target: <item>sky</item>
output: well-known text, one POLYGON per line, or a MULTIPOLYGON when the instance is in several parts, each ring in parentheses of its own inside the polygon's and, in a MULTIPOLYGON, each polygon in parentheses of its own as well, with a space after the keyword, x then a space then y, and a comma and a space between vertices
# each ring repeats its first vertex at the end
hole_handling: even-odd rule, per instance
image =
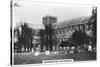
POLYGON ((65 4, 60 3, 62 4, 58 3, 54 3, 42 2, 38 2, 28 1, 22 0, 24 1, 15 0, 14 3, 17 3, 18 6, 13 6, 13 22, 14 24, 22 22, 26 22, 31 24, 35 24, 39 27, 40 26, 42 26, 42 18, 47 15, 54 16, 58 17, 57 18, 57 23, 61 23, 59 22, 67 20, 72 19, 77 17, 86 16, 90 16, 92 11, 92 6, 86 5, 67 4, 63 3, 65 4))

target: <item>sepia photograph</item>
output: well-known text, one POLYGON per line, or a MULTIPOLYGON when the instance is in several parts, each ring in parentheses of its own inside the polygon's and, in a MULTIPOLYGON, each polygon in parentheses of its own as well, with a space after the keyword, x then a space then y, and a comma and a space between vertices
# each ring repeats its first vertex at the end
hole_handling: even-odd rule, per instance
POLYGON ((35 64, 39 64, 58 63, 70 63, 84 61, 96 61, 97 59, 97 6, 92 5, 76 4, 62 3, 44 2, 40 2, 29 0, 30 1, 24 0, 11 0, 10 4, 11 14, 11 30, 10 28, 11 34, 10 32, 11 37, 11 41, 10 48, 11 46, 10 52, 11 60, 11 65, 16 65, 35 64))

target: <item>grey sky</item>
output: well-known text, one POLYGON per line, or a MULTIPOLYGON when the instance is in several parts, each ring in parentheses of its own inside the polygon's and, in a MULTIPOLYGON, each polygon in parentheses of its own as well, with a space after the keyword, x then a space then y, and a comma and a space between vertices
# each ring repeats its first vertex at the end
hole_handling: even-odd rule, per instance
POLYGON ((57 21, 60 22, 66 20, 67 20, 78 17, 85 16, 90 16, 92 11, 92 6, 82 5, 78 5, 72 4, 74 5, 70 4, 64 4, 52 3, 34 2, 30 1, 32 2, 28 1, 24 1, 26 0, 22 1, 14 0, 19 4, 17 5, 21 5, 17 7, 14 7, 14 15, 13 13, 14 17, 14 22, 15 24, 22 21, 23 22, 25 22, 33 24, 37 24, 41 25, 42 23, 42 18, 46 15, 57 16, 57 21))

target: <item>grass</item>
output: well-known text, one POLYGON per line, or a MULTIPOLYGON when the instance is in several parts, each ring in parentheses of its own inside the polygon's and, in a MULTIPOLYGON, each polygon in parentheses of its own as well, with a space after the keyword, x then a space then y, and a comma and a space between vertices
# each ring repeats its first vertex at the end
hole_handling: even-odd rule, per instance
POLYGON ((42 51, 41 54, 38 56, 34 56, 34 54, 32 53, 20 53, 14 54, 14 62, 15 66, 17 64, 36 64, 40 63, 38 64, 42 63, 42 60, 46 60, 59 59, 74 59, 74 61, 85 61, 92 60, 96 60, 96 53, 86 52, 79 53, 69 54, 62 54, 64 53, 57 54, 53 54, 53 53, 52 51, 50 55, 45 55, 42 51))

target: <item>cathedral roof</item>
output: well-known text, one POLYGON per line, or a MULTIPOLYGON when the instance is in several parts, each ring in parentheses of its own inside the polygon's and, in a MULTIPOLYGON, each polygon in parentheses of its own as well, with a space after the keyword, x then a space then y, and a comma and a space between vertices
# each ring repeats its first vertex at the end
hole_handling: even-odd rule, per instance
POLYGON ((70 26, 79 24, 83 24, 88 22, 90 17, 88 16, 82 16, 84 17, 80 17, 69 20, 66 20, 61 22, 55 23, 53 24, 53 28, 60 28, 70 26))

